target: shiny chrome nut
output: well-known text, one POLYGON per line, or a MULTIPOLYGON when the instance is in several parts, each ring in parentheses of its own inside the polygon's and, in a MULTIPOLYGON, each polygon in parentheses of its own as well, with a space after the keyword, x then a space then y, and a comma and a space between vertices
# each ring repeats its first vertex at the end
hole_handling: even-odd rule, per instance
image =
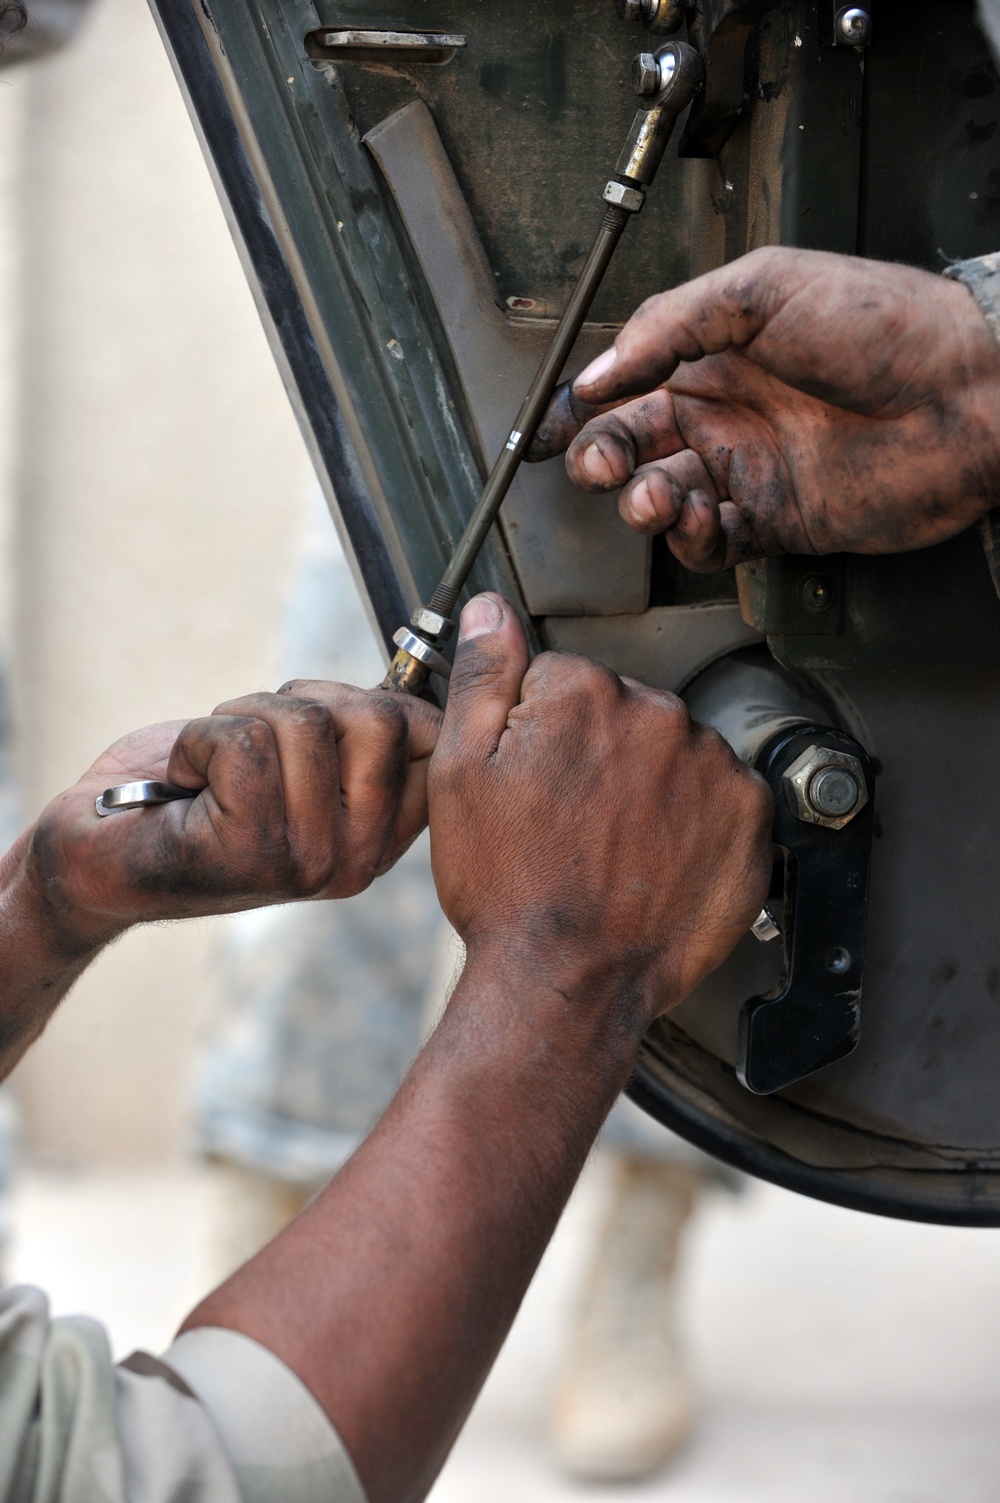
POLYGON ((840 41, 856 45, 865 45, 870 39, 872 24, 871 16, 865 9, 855 7, 841 9, 837 14, 835 24, 840 41))
POLYGON ((759 942, 768 943, 779 937, 781 932, 779 927, 769 907, 765 905, 752 925, 750 931, 759 942))
POLYGON ((451 619, 421 606, 413 612, 410 618, 410 624, 416 631, 424 633, 439 642, 445 642, 450 638, 454 630, 454 624, 451 619))
POLYGON ((807 748, 785 771, 782 781, 787 801, 794 815, 802 821, 840 830, 869 802, 864 771, 859 761, 851 755, 824 746, 814 745, 807 748))
POLYGON ((603 199, 611 204, 619 206, 631 213, 637 213, 642 207, 645 200, 645 192, 640 188, 629 187, 611 179, 607 184, 603 194, 603 199))
POLYGON ((451 673, 451 664, 429 644, 421 638, 416 636, 405 627, 401 627, 393 635, 392 642, 404 652, 447 680, 451 673))

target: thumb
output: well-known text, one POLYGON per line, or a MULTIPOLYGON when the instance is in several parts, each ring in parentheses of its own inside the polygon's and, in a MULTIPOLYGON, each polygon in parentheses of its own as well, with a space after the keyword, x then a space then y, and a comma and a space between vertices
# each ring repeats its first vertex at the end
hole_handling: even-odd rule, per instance
POLYGON ((525 631, 512 607, 498 594, 479 594, 466 605, 461 614, 458 643, 449 684, 449 693, 439 745, 444 749, 456 750, 459 744, 466 753, 473 747, 484 756, 492 756, 505 729, 510 711, 519 700, 521 684, 528 667, 529 655, 525 631))
POLYGON ((631 399, 656 390, 672 376, 681 362, 695 362, 734 346, 743 349, 759 335, 783 300, 796 290, 816 253, 795 251, 782 247, 764 247, 674 289, 649 297, 620 330, 612 346, 593 360, 571 381, 557 388, 538 426, 526 457, 530 460, 546 459, 565 450, 585 423, 631 399))
MULTIPOLYGON (((763 247, 677 288, 650 297, 628 320, 609 349, 590 363, 572 382, 572 402, 575 410, 603 408, 657 388, 671 377, 681 362, 695 362, 731 348, 753 352, 751 346, 803 287, 825 275, 849 280, 849 270, 865 264, 846 257, 785 247, 763 247)), ((817 339, 792 340, 790 330, 786 337, 794 347, 787 352, 816 360, 817 339)), ((811 309, 813 334, 822 317, 818 312, 824 300, 818 295, 811 309)), ((828 322, 827 339, 843 326, 843 310, 838 310, 837 320, 828 322)))

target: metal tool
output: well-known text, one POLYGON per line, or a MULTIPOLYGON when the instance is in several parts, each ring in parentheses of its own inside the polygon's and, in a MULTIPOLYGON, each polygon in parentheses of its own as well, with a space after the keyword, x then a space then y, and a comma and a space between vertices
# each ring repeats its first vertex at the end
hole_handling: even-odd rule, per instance
POLYGON ((451 559, 427 606, 417 609, 393 639, 398 648, 381 687, 392 692, 420 695, 433 671, 446 678, 450 667, 439 651, 455 629, 451 614, 553 393, 626 224, 643 206, 646 187, 652 182, 676 120, 704 84, 704 66, 700 54, 686 43, 672 42, 652 54, 641 54, 633 66, 633 84, 643 100, 612 178, 604 188, 605 213, 589 255, 542 362, 451 559))
POLYGON ((199 790, 188 789, 155 780, 141 780, 107 788, 97 799, 95 805, 97 814, 102 817, 129 810, 157 805, 178 800, 195 798, 199 790))

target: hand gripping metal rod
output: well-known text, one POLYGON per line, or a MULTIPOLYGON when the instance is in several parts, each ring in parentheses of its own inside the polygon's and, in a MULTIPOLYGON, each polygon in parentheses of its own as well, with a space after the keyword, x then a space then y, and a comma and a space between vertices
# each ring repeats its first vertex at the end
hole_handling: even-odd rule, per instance
POLYGON ((409 627, 402 627, 393 637, 398 649, 381 686, 393 692, 420 694, 433 671, 447 676, 448 664, 438 650, 453 632, 452 611, 549 402, 626 224, 641 208, 677 118, 704 83, 704 66, 700 55, 686 43, 667 43, 654 55, 642 54, 633 65, 633 82, 647 100, 639 110, 612 179, 604 189, 605 213, 588 258, 561 318, 550 345, 518 413, 505 446, 495 462, 452 557, 426 608, 414 612, 409 627))

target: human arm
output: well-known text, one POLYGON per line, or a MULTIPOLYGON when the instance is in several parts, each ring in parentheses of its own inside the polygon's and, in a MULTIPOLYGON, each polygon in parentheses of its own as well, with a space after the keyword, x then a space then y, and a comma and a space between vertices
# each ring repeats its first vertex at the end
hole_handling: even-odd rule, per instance
POLYGON ((765 895, 770 868, 770 795, 714 733, 692 725, 681 703, 578 658, 545 654, 528 667, 526 641, 509 606, 481 596, 465 613, 445 720, 429 781, 433 862, 443 908, 466 943, 469 961, 441 1022, 382 1121, 328 1188, 281 1235, 191 1314, 184 1329, 221 1326, 255 1338, 300 1376, 335 1423, 373 1503, 424 1497, 476 1397, 605 1115, 627 1080, 643 1033, 656 1016, 686 996, 744 934, 765 895))
POLYGON ((362 889, 409 845, 426 821, 426 771, 440 716, 433 707, 341 685, 294 682, 275 695, 257 695, 222 704, 210 718, 152 726, 119 740, 73 787, 55 798, 0 862, 0 1072, 6 1073, 43 1028, 63 995, 102 948, 136 923, 208 914, 304 898, 345 896, 362 889), (160 778, 199 791, 195 798, 100 819, 94 800, 108 785, 142 777, 160 778))
POLYGON ((558 393, 539 429, 533 458, 567 450, 567 469, 581 489, 596 492, 619 488, 623 518, 642 533, 665 533, 672 552, 691 570, 712 570, 775 553, 892 552, 932 545, 970 526, 994 505, 1000 492, 1000 346, 975 300, 961 283, 911 268, 827 253, 765 248, 642 304, 607 352, 558 393))

